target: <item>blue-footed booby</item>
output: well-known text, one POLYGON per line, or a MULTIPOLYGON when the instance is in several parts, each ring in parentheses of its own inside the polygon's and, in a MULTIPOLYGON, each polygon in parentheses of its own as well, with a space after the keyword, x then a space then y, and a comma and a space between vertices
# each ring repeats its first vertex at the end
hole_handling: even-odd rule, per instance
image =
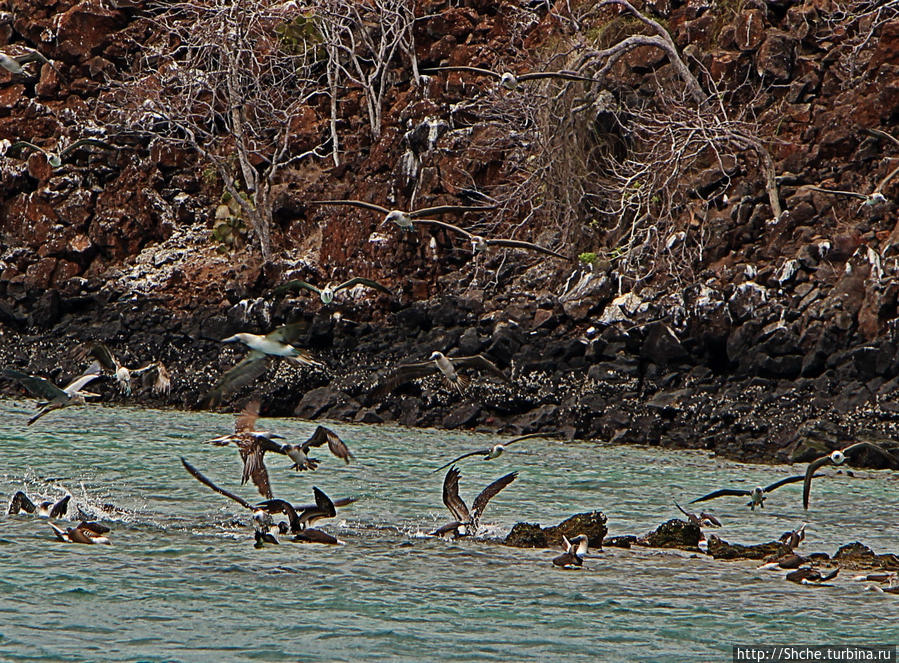
POLYGON ((99 362, 93 362, 85 372, 68 384, 65 388, 61 388, 44 378, 27 374, 11 368, 3 369, 2 375, 17 381, 36 397, 47 399, 37 405, 42 408, 39 412, 28 420, 29 426, 46 414, 54 410, 70 406, 85 405, 87 398, 95 398, 100 396, 90 392, 82 391, 82 388, 101 374, 101 368, 99 362))

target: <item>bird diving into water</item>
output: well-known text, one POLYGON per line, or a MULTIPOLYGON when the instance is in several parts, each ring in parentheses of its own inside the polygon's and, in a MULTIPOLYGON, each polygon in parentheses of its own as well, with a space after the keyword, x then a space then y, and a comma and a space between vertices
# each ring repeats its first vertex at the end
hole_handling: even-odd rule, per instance
POLYGON ((518 75, 508 71, 502 73, 483 68, 471 66, 440 66, 421 70, 423 74, 427 74, 440 71, 462 71, 491 77, 497 79, 502 87, 509 90, 513 90, 521 83, 538 80, 551 79, 559 79, 571 81, 578 81, 599 83, 600 81, 577 72, 564 70, 557 71, 531 72, 518 75))
POLYGON ((99 361, 102 367, 114 374, 121 392, 127 396, 132 394, 132 376, 138 375, 151 371, 156 371, 156 379, 152 387, 153 394, 158 395, 171 393, 171 379, 168 371, 162 362, 154 362, 137 369, 130 369, 119 362, 119 361, 106 344, 98 342, 91 347, 90 354, 99 361))
POLYGON ((841 450, 836 450, 811 462, 808 466, 806 472, 802 477, 804 482, 803 489, 803 508, 808 509, 810 492, 812 479, 823 475, 813 473, 818 469, 827 464, 840 465, 848 460, 854 460, 857 455, 864 451, 870 452, 883 458, 891 467, 899 468, 899 458, 877 445, 869 442, 861 442, 851 445, 841 450))
POLYGON ((222 343, 242 343, 251 349, 244 359, 223 374, 203 400, 207 406, 215 406, 223 396, 255 380, 265 372, 268 357, 285 358, 301 365, 321 367, 321 363, 313 359, 309 353, 292 345, 307 326, 303 323, 293 323, 279 327, 264 336, 250 333, 238 333, 221 340, 222 343))
POLYGON ((805 475, 797 475, 782 479, 765 487, 757 486, 750 490, 744 489, 727 488, 718 490, 691 501, 690 503, 696 503, 712 499, 723 496, 748 496, 751 500, 745 505, 751 507, 752 511, 757 506, 764 509, 764 502, 767 497, 767 494, 784 485, 798 482, 804 480, 805 475))
POLYGON ((378 290, 392 296, 394 293, 388 288, 375 281, 359 277, 354 277, 336 286, 331 283, 326 284, 324 288, 319 288, 303 280, 293 280, 275 288, 272 294, 279 295, 288 292, 293 292, 297 293, 302 289, 306 289, 319 295, 321 302, 326 305, 332 303, 337 293, 343 290, 352 288, 361 285, 378 290))
POLYGON ((336 205, 344 205, 353 206, 378 212, 384 214, 384 223, 392 222, 404 230, 411 231, 414 227, 413 221, 420 223, 439 223, 429 219, 423 219, 422 217, 437 215, 447 213, 458 213, 485 211, 495 209, 495 206, 467 206, 445 205, 419 209, 411 211, 391 210, 376 204, 358 200, 321 200, 309 201, 315 204, 336 205))
POLYGON ((450 461, 438 468, 432 471, 433 474, 465 458, 477 455, 483 456, 483 460, 491 460, 497 458, 503 454, 508 446, 526 440, 543 437, 553 437, 552 433, 547 434, 543 433, 534 433, 519 437, 506 442, 499 442, 489 447, 472 451, 459 456, 450 461))
POLYGON ((243 462, 242 485, 251 479, 263 497, 272 499, 269 477, 264 461, 265 453, 270 451, 288 456, 294 463, 290 468, 298 470, 316 470, 320 461, 307 455, 311 446, 322 446, 326 441, 332 453, 343 460, 348 464, 353 456, 346 445, 335 432, 323 426, 318 426, 312 436, 302 444, 281 444, 273 440, 284 436, 268 432, 254 431, 255 425, 260 409, 260 403, 254 400, 250 402, 236 419, 234 433, 209 440, 208 443, 220 446, 232 444, 237 446, 243 462))
POLYGON ((65 388, 61 388, 45 378, 30 375, 11 368, 3 369, 2 375, 8 378, 16 380, 33 395, 47 400, 37 403, 38 407, 43 408, 27 421, 29 426, 49 412, 66 407, 86 404, 88 398, 98 398, 99 394, 81 390, 89 383, 101 375, 101 366, 95 360, 84 373, 69 383, 65 388))
POLYGON ((452 466, 445 476, 442 495, 444 504, 453 516, 454 521, 432 532, 432 536, 443 536, 451 534, 457 537, 477 534, 481 516, 490 500, 517 478, 518 473, 514 472, 507 474, 488 485, 474 500, 470 512, 464 501, 460 498, 458 486, 461 471, 452 466))
MULTIPOLYGON (((256 529, 264 534, 270 534, 271 515, 285 514, 289 521, 277 525, 277 531, 282 534, 292 533, 302 538, 294 539, 300 542, 334 543, 339 541, 319 530, 312 531, 310 527, 319 520, 336 517, 336 507, 341 507, 355 502, 357 498, 344 498, 332 501, 323 491, 313 486, 315 503, 297 506, 280 499, 269 499, 254 506, 239 496, 218 486, 182 457, 181 461, 186 470, 199 481, 214 491, 236 502, 253 513, 254 525, 256 529)), ((256 542, 260 543, 260 537, 256 537, 256 542)))
POLYGON ((43 501, 36 505, 27 496, 23 491, 17 491, 13 496, 10 502, 7 512, 10 515, 15 515, 23 511, 29 514, 35 514, 40 517, 55 518, 59 518, 66 515, 71 495, 67 495, 56 501, 43 501))
POLYGON ((485 371, 508 383, 510 379, 500 369, 482 354, 462 357, 447 357, 442 353, 438 351, 432 353, 428 361, 403 364, 397 367, 378 383, 373 393, 377 398, 392 391, 402 385, 412 380, 430 375, 439 371, 442 375, 445 384, 462 394, 470 379, 458 374, 458 369, 468 369, 485 371))

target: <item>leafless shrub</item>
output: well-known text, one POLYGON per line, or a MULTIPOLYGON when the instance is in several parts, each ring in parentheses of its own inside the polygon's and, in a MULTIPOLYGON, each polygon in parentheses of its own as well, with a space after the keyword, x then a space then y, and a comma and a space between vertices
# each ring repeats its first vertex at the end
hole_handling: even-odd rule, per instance
POLYGON ((858 85, 866 70, 874 51, 870 46, 883 25, 899 18, 899 0, 840 0, 833 2, 830 11, 823 13, 823 28, 818 30, 817 37, 819 42, 839 42, 837 63, 835 70, 841 78, 843 89, 850 89, 858 85))
POLYGON ((338 160, 337 104, 340 86, 346 83, 359 86, 363 92, 373 140, 377 140, 381 133, 384 97, 390 86, 389 68, 400 50, 410 58, 413 75, 418 80, 417 64, 412 29, 415 20, 411 0, 372 0, 365 2, 354 0, 318 0, 311 4, 327 54, 327 76, 332 99, 331 114, 332 154, 336 165, 338 160))
POLYGON ((119 117, 128 128, 148 135, 153 140, 198 153, 215 171, 255 234, 265 261, 272 257, 272 189, 283 167, 311 155, 317 155, 316 148, 300 151, 291 136, 296 129, 298 114, 313 96, 321 93, 314 85, 310 72, 315 44, 304 37, 303 27, 307 19, 293 3, 279 4, 265 0, 197 0, 156 5, 150 21, 159 37, 143 47, 131 77, 120 82, 122 109, 119 117))

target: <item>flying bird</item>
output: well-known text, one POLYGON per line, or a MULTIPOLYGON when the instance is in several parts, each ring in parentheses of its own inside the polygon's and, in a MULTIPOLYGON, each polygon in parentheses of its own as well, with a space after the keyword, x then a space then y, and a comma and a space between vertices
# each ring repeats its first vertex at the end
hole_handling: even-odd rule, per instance
POLYGON ((17 491, 13 496, 10 502, 7 512, 10 515, 14 515, 24 511, 29 514, 35 514, 41 517, 58 518, 65 516, 67 512, 71 495, 67 495, 55 502, 51 501, 43 501, 36 505, 31 501, 23 491, 17 491))
POLYGON ((588 551, 588 536, 581 534, 572 538, 570 541, 563 534, 563 547, 565 552, 552 560, 553 565, 563 568, 580 568, 583 564, 583 559, 588 551))
POLYGON ((502 238, 488 238, 472 233, 452 224, 430 219, 422 219, 419 223, 427 223, 464 236, 472 245, 473 252, 484 252, 491 246, 495 246, 537 251, 564 260, 570 260, 570 257, 534 243, 521 240, 502 238))
POLYGON ((45 378, 30 375, 11 368, 3 369, 2 375, 17 381, 33 395, 46 400, 37 404, 42 409, 27 421, 29 426, 49 412, 65 407, 86 404, 86 399, 100 396, 90 392, 82 391, 82 388, 101 374, 101 368, 99 362, 93 362, 85 372, 68 384, 65 388, 61 388, 45 378))
POLYGON ((861 442, 851 445, 841 450, 835 450, 830 453, 815 460, 810 463, 803 478, 804 482, 803 491, 803 508, 808 509, 811 484, 812 479, 823 475, 814 474, 815 471, 826 464, 841 465, 848 459, 852 460, 856 455, 865 450, 880 456, 888 461, 892 467, 899 467, 899 458, 877 445, 869 442, 861 442))
POLYGON ((60 167, 69 154, 80 148, 87 146, 98 147, 108 150, 117 150, 118 148, 102 140, 90 138, 82 138, 58 152, 51 152, 33 143, 26 141, 18 141, 10 146, 7 151, 7 155, 14 151, 19 152, 26 150, 33 150, 41 152, 45 155, 50 166, 55 169, 60 167))
POLYGON ((781 486, 801 481, 805 478, 804 475, 797 475, 782 479, 766 487, 757 486, 751 490, 726 488, 718 490, 691 501, 690 503, 696 503, 712 499, 723 496, 749 496, 750 500, 746 505, 751 507, 752 511, 757 506, 764 509, 764 502, 768 494, 781 486))
POLYGON ((279 453, 285 453, 294 463, 290 468, 298 471, 307 470, 316 470, 320 463, 318 459, 308 457, 309 448, 322 446, 326 441, 330 451, 334 456, 343 460, 347 465, 354 456, 340 437, 332 430, 326 427, 318 425, 312 435, 303 443, 299 445, 286 444, 281 446, 279 453))
POLYGON ((106 344, 98 342, 91 347, 90 354, 98 361, 104 369, 110 371, 114 374, 120 390, 125 396, 130 396, 132 392, 132 376, 155 370, 156 378, 152 388, 153 393, 157 395, 168 394, 171 388, 171 381, 168 371, 161 362, 154 362, 137 369, 130 369, 119 362, 119 361, 106 344))
POLYGON ((489 447, 469 452, 459 456, 438 468, 432 471, 433 474, 465 458, 477 455, 483 456, 483 460, 491 460, 497 458, 504 453, 507 447, 518 442, 530 439, 544 437, 550 437, 552 434, 536 433, 525 435, 506 442, 499 442, 489 447))
POLYGON ((76 527, 63 529, 52 522, 49 523, 59 541, 70 543, 89 544, 110 544, 110 540, 106 535, 110 532, 109 528, 99 523, 93 522, 82 521, 76 527))
POLYGON ((397 367, 381 381, 374 391, 376 397, 390 392, 402 385, 412 380, 427 376, 439 371, 442 375, 445 383, 462 394, 465 388, 470 382, 469 378, 458 374, 457 369, 469 369, 486 371, 508 383, 510 379, 494 364, 482 354, 462 357, 447 357, 440 352, 433 352, 428 361, 404 364, 397 367))
POLYGON ((464 536, 477 533, 480 519, 487 505, 492 498, 516 479, 519 473, 515 472, 507 474, 488 485, 474 500, 470 512, 465 502, 459 497, 458 484, 461 472, 453 466, 446 474, 443 486, 443 501, 453 517, 455 524, 454 529, 457 536, 464 536))
POLYGON ((711 514, 702 511, 699 515, 687 511, 681 507, 677 501, 674 501, 675 506, 687 517, 688 521, 700 528, 705 527, 721 527, 722 525, 719 519, 711 514))
POLYGON ((321 302, 326 305, 331 303, 334 299, 336 294, 342 290, 352 288, 358 285, 363 285, 380 291, 393 296, 393 292, 388 288, 375 281, 359 277, 354 277, 336 286, 331 283, 326 284, 324 288, 319 288, 307 282, 300 280, 293 280, 276 288, 272 293, 276 295, 283 294, 289 291, 297 292, 301 289, 306 289, 319 295, 321 302))
POLYGON ((497 206, 465 206, 445 205, 419 209, 411 211, 391 210, 376 204, 358 200, 344 200, 316 200, 311 202, 315 204, 338 205, 349 205, 378 212, 384 214, 384 223, 392 222, 404 230, 411 231, 414 227, 413 220, 422 223, 438 223, 432 220, 420 218, 447 213, 463 213, 471 211, 483 211, 495 209, 497 206))
POLYGON ((49 64, 52 68, 56 69, 54 65, 42 54, 36 50, 31 50, 23 55, 15 56, 8 55, 0 51, 0 66, 14 74, 20 74, 24 73, 24 65, 33 62, 39 62, 42 64, 49 64))
POLYGON ((203 402, 210 406, 217 404, 224 395, 254 381, 265 372, 268 357, 285 358, 301 365, 322 366, 322 364, 313 359, 309 353, 292 345, 306 327, 304 323, 293 323, 279 327, 264 336, 250 333, 239 333, 223 339, 221 343, 243 343, 251 350, 243 360, 224 373, 205 397, 203 402))
POLYGON ((463 71, 492 77, 498 80, 501 86, 509 90, 513 90, 521 83, 531 81, 551 78, 574 81, 597 82, 602 82, 574 71, 563 70, 557 71, 535 72, 516 74, 507 71, 502 73, 483 68, 470 66, 440 66, 421 70, 424 74, 440 71, 463 71))

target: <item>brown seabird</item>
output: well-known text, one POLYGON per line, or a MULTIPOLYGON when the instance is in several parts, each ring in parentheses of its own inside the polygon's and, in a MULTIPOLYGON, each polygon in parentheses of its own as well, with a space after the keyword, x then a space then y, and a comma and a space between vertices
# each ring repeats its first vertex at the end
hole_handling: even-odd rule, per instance
POLYGON ((454 522, 435 531, 434 536, 439 531, 441 536, 453 530, 456 536, 465 536, 477 533, 480 519, 487 505, 492 498, 517 478, 518 472, 509 473, 489 484, 474 500, 470 512, 464 501, 460 498, 458 488, 460 473, 456 467, 452 467, 446 474, 443 486, 443 501, 454 518, 454 522), (446 529, 451 526, 450 530, 446 529))
POLYGON ((563 549, 566 551, 552 560, 553 565, 563 568, 573 569, 582 567, 584 557, 588 551, 588 537, 583 534, 579 534, 569 541, 563 534, 563 549))
POLYGON ((861 442, 850 445, 841 450, 836 450, 811 462, 808 467, 804 476, 803 497, 803 508, 808 509, 811 484, 812 479, 821 475, 814 474, 815 471, 826 464, 841 465, 848 459, 853 459, 856 454, 865 450, 875 453, 890 462, 895 467, 899 466, 899 459, 879 446, 869 442, 861 442))
POLYGON ((82 521, 76 527, 63 529, 52 522, 49 523, 59 541, 71 543, 88 544, 110 544, 110 540, 106 535, 110 532, 109 528, 99 523, 93 522, 82 521))
POLYGON ((497 206, 469 206, 445 205, 419 209, 411 211, 391 210, 376 204, 358 200, 344 199, 342 200, 321 200, 309 201, 315 204, 338 205, 349 205, 378 212, 385 215, 383 222, 392 222, 404 230, 411 231, 414 227, 413 221, 421 223, 440 223, 435 221, 421 218, 422 217, 447 213, 460 213, 493 210, 497 206))
POLYGON ((161 362, 154 362, 137 369, 130 369, 119 362, 119 361, 106 344, 99 342, 93 345, 90 351, 91 355, 100 362, 101 366, 114 374, 121 392, 127 396, 131 395, 132 390, 131 381, 132 376, 141 374, 152 370, 156 370, 156 379, 151 390, 157 395, 168 394, 171 389, 171 382, 169 373, 161 362))
POLYGON ((82 388, 101 374, 101 365, 97 362, 93 362, 83 374, 76 378, 64 388, 60 388, 50 381, 44 378, 27 374, 11 368, 3 369, 2 375, 17 381, 35 396, 46 399, 45 403, 40 401, 37 406, 43 408, 27 421, 29 426, 51 411, 65 407, 86 404, 86 399, 100 396, 90 392, 82 391, 82 388))
POLYGON ((477 455, 483 456, 483 460, 491 460, 497 458, 504 453, 507 447, 518 442, 530 439, 544 437, 550 437, 554 434, 534 433, 515 438, 507 442, 499 442, 487 448, 480 449, 466 453, 457 457, 438 468, 432 471, 433 474, 465 458, 477 455))
POLYGON ((43 501, 36 505, 31 501, 23 491, 17 491, 13 496, 10 502, 7 512, 10 515, 14 515, 24 511, 29 514, 35 514, 40 517, 59 518, 66 515, 71 495, 67 495, 55 502, 47 500, 43 501))

